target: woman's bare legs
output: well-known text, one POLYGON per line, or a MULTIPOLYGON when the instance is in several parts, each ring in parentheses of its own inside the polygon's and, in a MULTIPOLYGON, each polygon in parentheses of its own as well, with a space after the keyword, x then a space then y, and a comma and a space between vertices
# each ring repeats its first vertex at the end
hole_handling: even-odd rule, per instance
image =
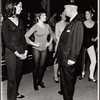
POLYGON ((94 73, 96 65, 96 55, 95 51, 94 46, 92 46, 88 48, 87 51, 91 62, 89 70, 90 70, 90 73, 89 78, 94 79, 94 73))
POLYGON ((55 58, 54 67, 54 78, 55 82, 59 83, 57 82, 59 82, 58 76, 57 72, 58 74, 58 63, 56 63, 56 59, 55 58))

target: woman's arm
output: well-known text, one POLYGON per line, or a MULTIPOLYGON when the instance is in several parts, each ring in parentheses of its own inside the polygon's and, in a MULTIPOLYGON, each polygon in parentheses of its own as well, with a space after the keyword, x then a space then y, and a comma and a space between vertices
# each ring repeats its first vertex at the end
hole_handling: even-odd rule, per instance
POLYGON ((6 47, 14 53, 18 58, 22 60, 26 58, 22 56, 24 55, 18 53, 18 51, 16 51, 16 50, 12 44, 11 43, 10 39, 10 35, 8 31, 9 31, 8 26, 9 28, 8 23, 4 22, 3 22, 2 26, 3 30, 3 36, 6 47))
POLYGON ((16 50, 12 44, 11 45, 11 41, 9 31, 9 27, 7 21, 6 23, 6 19, 2 24, 3 37, 6 47, 13 52, 17 51, 16 50))
POLYGON ((28 38, 34 33, 35 29, 35 26, 32 26, 29 30, 25 35, 26 41, 29 45, 30 43, 30 41, 33 42, 28 38))
POLYGON ((55 30, 55 34, 57 42, 59 41, 59 26, 56 22, 55 30))
POLYGON ((50 26, 48 24, 48 27, 50 35, 50 41, 46 43, 45 47, 46 45, 46 47, 50 46, 54 38, 54 34, 50 26))
POLYGON ((22 38, 25 51, 24 52, 23 56, 26 58, 27 58, 28 50, 27 49, 27 45, 24 33, 24 28, 23 26, 22 34, 22 38))
POLYGON ((25 37, 25 32, 23 22, 21 20, 22 24, 22 28, 23 26, 22 31, 22 39, 25 51, 26 49, 27 51, 27 45, 25 37))
POLYGON ((96 42, 98 39, 98 35, 95 39, 96 42))
POLYGON ((32 28, 31 26, 31 29, 25 34, 26 42, 31 45, 36 46, 38 47, 39 45, 39 43, 36 43, 30 40, 29 38, 33 33, 34 35, 36 31, 37 33, 36 29, 35 24, 32 28))
POLYGON ((92 38, 91 40, 92 42, 96 42, 98 39, 98 35, 96 38, 92 38))
POLYGON ((55 33, 56 41, 55 52, 56 52, 58 46, 59 38, 59 33, 60 35, 59 30, 59 26, 57 22, 55 28, 55 33))

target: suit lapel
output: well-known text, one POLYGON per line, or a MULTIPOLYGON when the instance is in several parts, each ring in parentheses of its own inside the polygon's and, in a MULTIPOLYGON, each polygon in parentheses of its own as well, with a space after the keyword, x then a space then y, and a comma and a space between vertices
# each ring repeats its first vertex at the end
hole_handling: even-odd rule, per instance
POLYGON ((60 40, 64 40, 63 39, 66 35, 67 31, 70 31, 70 26, 75 24, 72 23, 74 23, 78 15, 77 14, 71 22, 68 23, 70 24, 67 24, 60 37, 60 40))

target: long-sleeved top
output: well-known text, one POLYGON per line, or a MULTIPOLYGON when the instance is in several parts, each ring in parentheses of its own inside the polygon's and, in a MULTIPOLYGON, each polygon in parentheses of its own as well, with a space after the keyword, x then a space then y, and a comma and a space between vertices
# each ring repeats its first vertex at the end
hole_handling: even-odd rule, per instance
POLYGON ((4 20, 2 24, 3 34, 4 41, 6 46, 10 51, 15 52, 16 51, 16 47, 20 47, 19 46, 23 45, 25 50, 27 50, 27 45, 24 34, 24 28, 22 20, 18 18, 18 26, 14 24, 11 20, 7 18, 7 19, 4 20))
POLYGON ((34 42, 35 43, 40 43, 40 46, 39 47, 33 46, 31 47, 37 49, 40 51, 42 51, 46 49, 45 45, 47 42, 47 38, 50 33, 50 37, 51 35, 53 38, 54 34, 51 28, 48 24, 47 25, 46 23, 44 28, 42 28, 38 25, 36 24, 34 25, 33 26, 25 35, 27 43, 28 42, 32 41, 31 40, 29 37, 33 34, 34 34, 34 39, 35 37, 34 42))

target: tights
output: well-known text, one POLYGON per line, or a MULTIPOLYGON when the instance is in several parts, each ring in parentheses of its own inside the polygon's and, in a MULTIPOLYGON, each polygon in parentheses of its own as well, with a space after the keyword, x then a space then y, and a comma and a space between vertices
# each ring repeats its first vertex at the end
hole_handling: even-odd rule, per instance
POLYGON ((45 63, 47 54, 47 50, 41 51, 38 50, 33 48, 32 51, 33 58, 34 62, 34 68, 33 73, 34 87, 37 83, 38 80, 38 83, 42 83, 43 75, 44 77, 45 67, 45 63))

